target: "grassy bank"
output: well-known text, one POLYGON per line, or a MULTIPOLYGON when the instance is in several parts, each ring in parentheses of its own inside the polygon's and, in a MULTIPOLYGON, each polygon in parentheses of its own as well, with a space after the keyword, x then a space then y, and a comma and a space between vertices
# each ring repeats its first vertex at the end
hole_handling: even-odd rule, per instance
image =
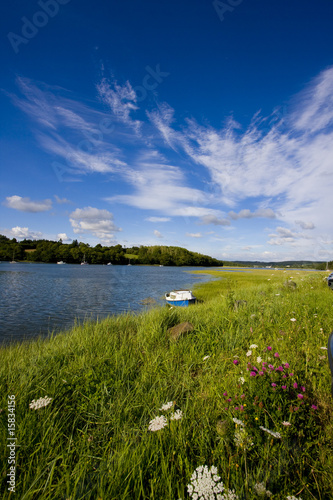
MULTIPOLYGON (((333 498, 333 402, 330 392, 330 374, 327 359, 327 338, 333 327, 333 295, 322 278, 328 273, 269 271, 214 273, 224 279, 201 285, 195 292, 201 303, 186 309, 157 308, 141 314, 111 317, 99 323, 89 323, 48 340, 26 343, 1 349, 0 399, 2 498, 36 499, 173 500, 190 498, 187 487, 196 468, 202 465, 215 466, 227 491, 232 488, 239 499, 260 499, 258 483, 262 483, 262 499, 270 491, 274 500, 283 499, 293 495, 297 498, 322 500, 333 498), (15 395, 16 479, 15 494, 9 494, 6 475, 9 471, 7 441, 8 396, 15 395), (167 329, 184 321, 191 322, 195 330, 175 341, 170 341, 167 329), (40 409, 29 408, 31 402, 45 396, 53 399, 40 409), (161 430, 149 430, 154 419, 163 415, 161 430), (297 288, 284 283, 291 277, 297 288), (167 402, 172 402, 168 410, 159 410, 167 402)), ((230 493, 225 499, 237 498, 230 493)))

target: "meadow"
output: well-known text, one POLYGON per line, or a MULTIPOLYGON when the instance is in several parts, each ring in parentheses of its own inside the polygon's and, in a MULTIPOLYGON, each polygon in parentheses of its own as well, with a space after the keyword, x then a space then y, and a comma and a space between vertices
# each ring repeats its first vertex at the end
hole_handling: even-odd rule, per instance
POLYGON ((328 500, 333 498, 333 401, 331 393, 331 378, 327 357, 327 339, 333 328, 333 293, 327 286, 324 272, 267 269, 248 272, 205 271, 221 279, 200 285, 194 290, 199 302, 188 308, 153 307, 142 313, 115 316, 96 323, 86 323, 46 340, 25 342, 0 349, 1 498, 38 499, 160 500, 197 499, 246 500, 264 498, 279 500, 328 500), (11 429, 15 436, 15 492, 9 492, 9 422, 14 423, 11 429), (168 329, 186 320, 194 326, 193 330, 175 340, 170 339, 168 329))

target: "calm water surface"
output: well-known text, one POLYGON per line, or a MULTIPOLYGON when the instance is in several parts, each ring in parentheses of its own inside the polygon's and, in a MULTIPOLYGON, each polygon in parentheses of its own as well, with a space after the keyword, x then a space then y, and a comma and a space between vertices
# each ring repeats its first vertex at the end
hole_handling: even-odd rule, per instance
POLYGON ((206 269, 208 268, 137 266, 92 266, 45 264, 13 264, 1 262, 0 267, 0 343, 26 338, 31 339, 41 334, 46 335, 52 332, 71 328, 76 320, 103 318, 109 315, 129 311, 138 311, 144 308, 142 301, 150 296, 160 304, 164 303, 164 293, 176 288, 190 288, 196 283, 213 279, 208 275, 195 275, 187 272, 193 270, 206 269))

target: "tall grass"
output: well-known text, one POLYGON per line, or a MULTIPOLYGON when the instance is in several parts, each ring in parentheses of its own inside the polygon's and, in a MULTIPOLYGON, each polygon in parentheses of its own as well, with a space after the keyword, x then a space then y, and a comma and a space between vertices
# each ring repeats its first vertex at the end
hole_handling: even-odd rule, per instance
POLYGON ((333 296, 323 279, 326 273, 292 272, 296 290, 283 284, 290 278, 290 272, 269 270, 249 273, 223 273, 223 278, 200 286, 195 290, 200 303, 188 308, 156 308, 137 315, 128 314, 109 318, 98 323, 88 323, 48 339, 1 348, 1 470, 3 499, 10 497, 7 487, 7 395, 15 395, 17 448, 16 497, 22 500, 35 499, 154 499, 173 500, 189 498, 187 488, 193 471, 200 465, 216 466, 226 487, 234 489, 240 500, 258 498, 254 486, 262 481, 275 499, 284 499, 289 495, 309 499, 331 499, 333 490, 333 401, 330 394, 330 375, 325 347, 333 324, 332 310, 333 296), (184 321, 192 322, 195 330, 175 341, 170 341, 167 329, 184 321), (149 421, 163 414, 168 418, 168 425, 155 433, 148 430, 149 421), (275 368, 260 375, 250 376, 253 366, 260 367, 257 356, 275 368), (31 401, 45 396, 53 398, 48 406, 35 410, 28 408, 31 401), (170 420, 170 414, 179 408, 184 416, 179 420, 170 420), (173 408, 163 412, 160 407, 169 400, 174 402, 173 408), (279 439, 262 430, 260 426, 280 434, 279 439), (243 434, 239 434, 241 426, 232 419, 240 419, 245 425, 243 434), (258 346, 247 356, 251 343, 258 346), (284 363, 284 372, 274 370, 284 363), (236 433, 242 438, 235 442, 236 433), (287 389, 280 389, 285 382, 287 389))

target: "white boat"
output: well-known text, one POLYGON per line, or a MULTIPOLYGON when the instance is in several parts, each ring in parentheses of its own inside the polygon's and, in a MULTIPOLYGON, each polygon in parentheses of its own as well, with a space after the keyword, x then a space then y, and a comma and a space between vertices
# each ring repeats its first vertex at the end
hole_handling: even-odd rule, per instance
POLYGON ((165 298, 167 302, 169 305, 187 307, 187 306, 196 302, 196 298, 197 297, 193 296, 192 291, 188 290, 175 290, 165 294, 165 298))
POLYGON ((110 262, 106 264, 109 266, 111 266, 113 264, 110 262))
POLYGON ((62 265, 67 263, 63 261, 58 261, 57 264, 62 265))
POLYGON ((85 253, 83 259, 83 261, 81 263, 81 265, 89 265, 87 261, 86 263, 85 257, 85 253))

